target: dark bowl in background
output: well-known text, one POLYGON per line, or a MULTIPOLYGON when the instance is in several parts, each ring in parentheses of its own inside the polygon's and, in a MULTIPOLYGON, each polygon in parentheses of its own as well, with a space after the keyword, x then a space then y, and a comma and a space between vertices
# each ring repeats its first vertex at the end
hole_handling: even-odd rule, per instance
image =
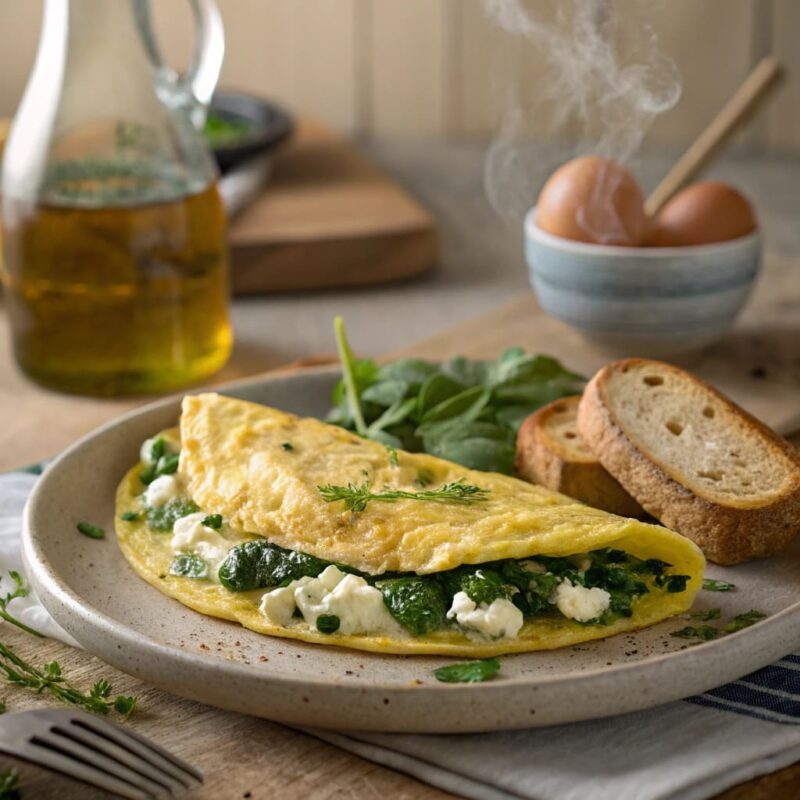
POLYGON ((209 126, 207 123, 206 134, 220 171, 224 173, 247 159, 263 154, 275 148, 291 135, 294 127, 293 120, 284 109, 266 100, 240 92, 220 90, 215 93, 209 108, 209 115, 214 123, 215 119, 230 123, 232 129, 239 126, 241 133, 232 132, 224 138, 208 135, 209 126))

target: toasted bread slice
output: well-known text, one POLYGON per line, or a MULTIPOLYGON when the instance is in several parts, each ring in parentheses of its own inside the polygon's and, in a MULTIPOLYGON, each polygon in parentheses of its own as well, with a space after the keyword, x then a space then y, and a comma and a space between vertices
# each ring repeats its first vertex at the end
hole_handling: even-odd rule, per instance
POLYGON ((665 525, 692 539, 712 562, 731 565, 781 550, 800 530, 800 454, 783 439, 699 378, 666 363, 642 359, 627 359, 609 364, 595 375, 586 388, 578 409, 578 428, 586 443, 603 465, 644 508, 665 525))
POLYGON ((524 479, 570 496, 588 505, 623 516, 645 516, 644 510, 605 469, 586 446, 577 430, 576 419, 580 395, 556 400, 527 417, 518 432, 515 465, 517 474, 524 479))

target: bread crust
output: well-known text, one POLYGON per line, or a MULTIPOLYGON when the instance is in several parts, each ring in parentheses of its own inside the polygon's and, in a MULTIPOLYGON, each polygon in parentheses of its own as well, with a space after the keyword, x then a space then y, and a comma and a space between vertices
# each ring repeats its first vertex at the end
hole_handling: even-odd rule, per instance
POLYGON ((569 397, 550 403, 527 417, 519 429, 515 461, 515 471, 518 477, 572 497, 590 506, 625 517, 642 517, 647 515, 642 508, 605 469, 596 458, 590 456, 580 459, 570 458, 569 454, 545 432, 546 421, 551 414, 562 409, 564 402, 577 403, 578 397, 569 397))
POLYGON ((670 365, 644 359, 627 359, 604 366, 589 382, 579 405, 577 423, 582 437, 600 462, 641 505, 664 525, 688 537, 700 547, 708 559, 721 565, 731 565, 772 554, 786 547, 800 530, 800 455, 792 446, 766 426, 702 380, 670 365), (641 450, 628 438, 623 425, 612 412, 606 400, 607 384, 613 372, 644 364, 678 372, 733 409, 750 430, 767 441, 768 445, 787 457, 795 466, 789 485, 780 496, 763 505, 748 507, 731 506, 701 496, 675 479, 648 453, 641 450))

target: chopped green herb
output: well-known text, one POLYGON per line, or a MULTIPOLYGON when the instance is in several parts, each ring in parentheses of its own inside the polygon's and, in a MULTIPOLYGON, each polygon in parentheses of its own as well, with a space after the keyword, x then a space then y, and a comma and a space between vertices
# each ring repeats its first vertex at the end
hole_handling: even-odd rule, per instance
POLYGON ((0 598, 0 618, 28 633, 37 637, 44 638, 44 634, 28 626, 16 618, 8 612, 8 606, 14 599, 28 597, 29 591, 20 573, 15 570, 9 570, 8 575, 15 584, 15 588, 0 598))
POLYGON ((726 592, 734 590, 736 588, 734 584, 722 580, 704 579, 702 589, 706 591, 719 592, 726 592))
POLYGON ((208 577, 209 571, 209 566, 206 560, 194 553, 183 553, 175 556, 169 568, 169 574, 173 576, 182 577, 193 579, 203 579, 208 577))
POLYGON ((87 537, 94 539, 102 539, 105 537, 105 533, 104 529, 88 522, 82 521, 77 524, 77 530, 87 537))
POLYGON ((114 710, 126 719, 132 714, 135 709, 137 702, 137 698, 133 696, 125 696, 119 695, 114 699, 113 706, 114 710))
POLYGON ((294 445, 290 442, 286 441, 281 444, 281 448, 285 451, 293 451, 294 449, 294 445))
POLYGON ((166 453, 143 469, 140 474, 140 480, 146 485, 152 483, 155 479, 164 475, 174 474, 177 470, 179 465, 179 454, 175 453, 166 453))
POLYGON ((358 513, 364 511, 370 501, 393 502, 400 499, 410 499, 423 501, 454 502, 472 503, 486 500, 488 491, 475 485, 463 483, 463 478, 433 489, 414 492, 387 489, 381 492, 372 492, 368 480, 359 485, 350 483, 346 486, 325 485, 316 487, 326 502, 344 501, 345 509, 358 513))
POLYGON ((340 626, 340 619, 337 615, 331 614, 324 614, 318 616, 316 620, 316 626, 318 631, 325 634, 331 634, 336 632, 340 626))
POLYGON ((151 530, 159 532, 171 532, 176 520, 195 512, 200 511, 198 507, 192 500, 180 498, 174 498, 163 506, 147 509, 146 515, 147 523, 151 530))
POLYGON ((137 521, 140 519, 140 515, 136 512, 131 511, 127 511, 120 515, 120 519, 124 521, 131 522, 137 521))
POLYGON ((701 626, 687 626, 670 634, 671 636, 675 637, 688 639, 693 638, 697 638, 708 641, 717 638, 721 632, 718 628, 707 625, 701 626))
POLYGON ((480 660, 449 665, 434 670, 434 675, 438 681, 449 683, 471 683, 480 682, 490 679, 500 671, 500 662, 495 658, 480 660))
POLYGON ((153 439, 150 447, 149 460, 154 463, 157 463, 167 452, 167 440, 163 437, 160 436, 153 439))
POLYGON ((707 621, 719 619, 721 615, 721 609, 717 608, 713 608, 705 611, 695 612, 690 615, 692 619, 695 619, 703 621, 707 621))
POLYGON ((0 800, 20 800, 21 796, 19 789, 19 775, 16 769, 12 768, 8 768, 0 771, 0 800))
POLYGON ((767 615, 756 610, 750 610, 750 611, 737 615, 723 626, 724 633, 734 633, 750 626, 761 620, 765 619, 767 615))
POLYGON ((399 457, 398 452, 396 448, 389 445, 386 446, 388 454, 388 459, 390 464, 395 467, 399 466, 399 457))
POLYGON ((222 514, 215 514, 206 516, 202 521, 202 525, 211 528, 215 530, 220 530, 222 526, 223 522, 222 514))

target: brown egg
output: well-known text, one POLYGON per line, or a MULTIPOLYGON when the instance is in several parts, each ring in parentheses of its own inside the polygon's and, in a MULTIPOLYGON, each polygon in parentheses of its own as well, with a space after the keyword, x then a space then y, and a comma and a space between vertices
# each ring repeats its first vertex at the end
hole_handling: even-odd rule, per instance
POLYGON ((553 173, 540 193, 536 213, 536 223, 543 230, 558 237, 598 244, 636 246, 640 245, 646 229, 646 219, 643 207, 644 197, 637 182, 626 168, 614 160, 593 156, 584 156, 568 162, 553 173))
POLYGON ((732 240, 753 232, 757 227, 757 221, 752 207, 746 198, 732 186, 722 182, 707 181, 692 184, 674 196, 656 216, 655 223, 644 243, 649 246, 690 246, 732 240))

